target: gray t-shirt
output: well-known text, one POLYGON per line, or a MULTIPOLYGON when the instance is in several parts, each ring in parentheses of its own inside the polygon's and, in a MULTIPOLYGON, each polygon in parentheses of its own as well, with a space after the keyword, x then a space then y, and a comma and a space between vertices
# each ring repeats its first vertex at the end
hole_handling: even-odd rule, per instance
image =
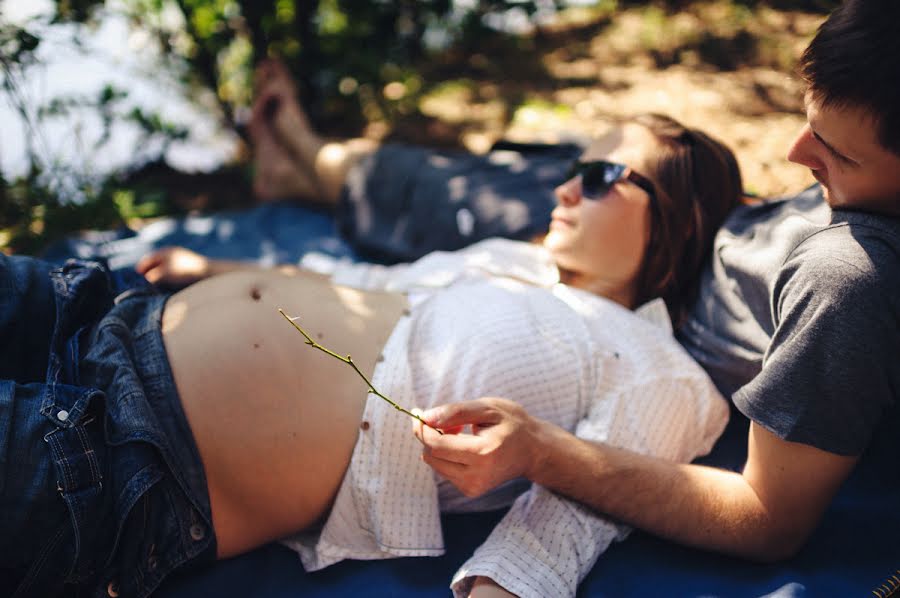
POLYGON ((900 393, 900 219, 840 210, 832 211, 824 201, 817 185, 795 197, 739 208, 717 235, 712 262, 705 271, 700 296, 688 321, 678 334, 683 345, 705 367, 724 394, 730 395, 741 412, 785 440, 808 444, 836 454, 859 455, 864 451, 877 425, 888 412, 895 412, 900 393))

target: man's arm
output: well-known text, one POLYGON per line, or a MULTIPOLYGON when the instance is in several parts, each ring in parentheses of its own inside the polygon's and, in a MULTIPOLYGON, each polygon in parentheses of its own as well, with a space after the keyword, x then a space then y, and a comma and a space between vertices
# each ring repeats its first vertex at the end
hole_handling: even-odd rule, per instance
POLYGON ((698 465, 681 464, 577 438, 554 425, 532 418, 518 404, 502 399, 483 399, 431 409, 422 416, 432 426, 448 429, 465 423, 474 424, 476 435, 440 435, 420 425, 415 431, 425 446, 423 459, 467 495, 478 495, 508 479, 520 476, 588 505, 620 521, 680 543, 763 561, 772 561, 788 557, 800 547, 816 525, 835 492, 854 466, 858 458, 835 455, 806 445, 783 441, 757 424, 750 425, 748 459, 742 474, 698 465))

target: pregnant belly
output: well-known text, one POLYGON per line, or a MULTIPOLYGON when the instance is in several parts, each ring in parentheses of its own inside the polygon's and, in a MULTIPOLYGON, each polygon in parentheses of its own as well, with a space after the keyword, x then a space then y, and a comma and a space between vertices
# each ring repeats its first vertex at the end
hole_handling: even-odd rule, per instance
POLYGON ((293 317, 320 343, 342 355, 349 355, 370 380, 378 355, 407 304, 401 295, 363 292, 334 286, 321 277, 268 271, 245 271, 208 279, 170 297, 163 315, 163 334, 176 385, 204 465, 220 557, 231 556, 312 525, 328 510, 349 462, 368 388, 349 366, 304 344, 303 338, 277 311, 280 307, 293 317))

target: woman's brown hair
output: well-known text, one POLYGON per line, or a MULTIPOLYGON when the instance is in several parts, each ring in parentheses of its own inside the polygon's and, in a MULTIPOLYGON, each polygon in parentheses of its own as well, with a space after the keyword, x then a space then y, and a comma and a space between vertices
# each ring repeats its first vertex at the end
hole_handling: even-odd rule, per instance
POLYGON ((735 156, 728 147, 699 130, 686 127, 669 117, 656 114, 644 114, 625 120, 644 126, 657 138, 661 147, 648 172, 640 172, 655 186, 655 197, 651 202, 650 235, 643 262, 637 281, 636 305, 660 296, 665 301, 674 326, 681 326, 697 294, 703 265, 711 255, 715 234, 733 208, 740 204, 743 195, 742 180, 735 156))

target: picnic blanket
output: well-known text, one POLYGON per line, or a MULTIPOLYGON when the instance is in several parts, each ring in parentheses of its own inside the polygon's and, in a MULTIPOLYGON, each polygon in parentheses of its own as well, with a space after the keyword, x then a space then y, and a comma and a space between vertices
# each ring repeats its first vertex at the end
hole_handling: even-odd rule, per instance
MULTIPOLYGON (((900 488, 896 478, 896 461, 869 460, 854 472, 826 513, 820 527, 797 556, 780 564, 763 565, 688 548, 637 531, 604 553, 579 588, 578 596, 595 598, 719 596, 733 598, 767 597, 870 596, 884 598, 900 586, 900 551, 898 547, 900 488)), ((503 512, 442 516, 447 554, 436 558, 408 558, 380 561, 346 561, 312 574, 304 573, 296 553, 275 543, 204 569, 174 576, 155 594, 159 598, 185 598, 196 596, 280 598, 287 597, 379 596, 405 598, 449 595, 448 582, 456 569, 488 534, 503 512)), ((731 468, 738 468, 744 460, 747 420, 736 416, 706 461, 731 468)))
MULTIPOLYGON (((603 554, 579 588, 579 597, 671 596, 776 597, 829 596, 900 596, 900 456, 897 442, 871 446, 868 454, 838 493, 815 533, 797 556, 780 564, 764 565, 684 547, 638 532, 603 554)), ((179 574, 166 582, 154 595, 159 598, 186 598, 196 596, 277 598, 362 595, 400 597, 447 596, 450 576, 491 530, 503 512, 443 516, 447 553, 442 557, 377 561, 346 561, 311 575, 304 572, 295 553, 275 543, 204 569, 179 574)), ((168 245, 181 245, 212 257, 254 260, 264 264, 296 263, 310 251, 356 260, 354 249, 338 237, 330 214, 290 203, 265 203, 246 210, 159 220, 137 231, 125 229, 81 235, 52 246, 43 257, 55 262, 70 257, 104 259, 126 287, 134 275, 131 266, 147 251, 168 245)), ((735 411, 727 430, 705 462, 737 471, 746 457, 747 420, 735 411)))

